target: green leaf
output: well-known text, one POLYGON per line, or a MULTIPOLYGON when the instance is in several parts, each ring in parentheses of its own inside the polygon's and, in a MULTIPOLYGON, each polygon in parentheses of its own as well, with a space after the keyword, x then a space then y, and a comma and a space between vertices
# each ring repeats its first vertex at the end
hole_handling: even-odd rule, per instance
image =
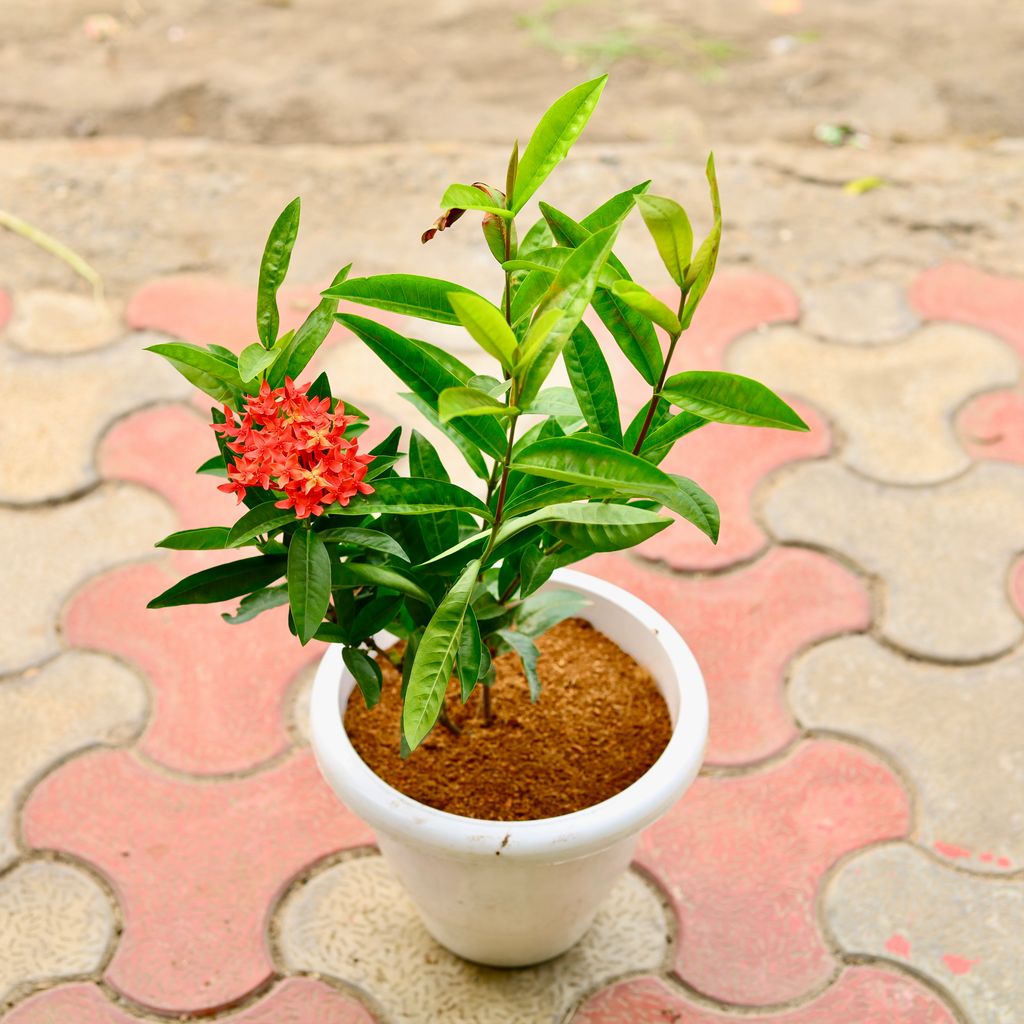
POLYGON ((409 558, 402 546, 389 534, 376 530, 358 527, 337 527, 320 531, 321 539, 327 542, 336 543, 365 550, 372 550, 387 555, 393 556, 407 562, 409 558))
MULTIPOLYGON (((590 485, 567 484, 560 482, 545 482, 537 481, 540 485, 524 489, 516 494, 506 502, 505 511, 506 518, 524 515, 531 511, 553 505, 573 502, 593 498, 598 499, 614 496, 612 489, 596 489, 590 485)), ((532 478, 523 478, 526 482, 532 478)))
POLYGON ((522 633, 509 629, 500 629, 495 632, 519 657, 528 683, 531 701, 536 702, 540 696, 541 684, 537 669, 539 657, 539 650, 531 639, 522 633))
MULTIPOLYGON (((447 388, 466 384, 472 373, 466 368, 465 377, 454 371, 460 368, 457 360, 449 361, 432 346, 407 338, 371 320, 349 314, 338 314, 336 318, 355 333, 417 396, 420 400, 436 412, 439 393, 447 388)), ((461 419, 454 428, 478 448, 495 458, 503 458, 506 442, 505 432, 493 418, 461 419)))
POLYGON ((589 603, 588 599, 582 595, 568 590, 553 590, 533 595, 520 602, 515 611, 514 619, 518 632, 530 638, 537 638, 564 620, 577 616, 589 603))
POLYGON ((530 227, 519 246, 519 255, 524 257, 538 249, 550 247, 554 244, 554 237, 545 219, 541 217, 530 227))
POLYGON ((650 195, 644 195, 637 198, 636 203, 647 227, 654 240, 663 264, 680 288, 685 288, 687 271, 691 262, 693 235, 691 225, 683 207, 672 199, 650 195))
POLYGON ((684 486, 675 478, 640 458, 617 448, 577 437, 539 440, 514 458, 513 469, 566 482, 608 488, 626 496, 652 498, 691 522, 713 539, 717 539, 718 525, 717 511, 711 498, 700 491, 704 498, 697 501, 690 481, 684 486))
POLYGON ((647 383, 653 387, 660 377, 664 361, 657 335, 651 322, 646 317, 629 307, 621 298, 606 290, 598 290, 592 298, 593 308, 622 352, 647 383))
POLYGON ((671 520, 654 512, 626 505, 595 503, 562 503, 541 508, 528 515, 506 520, 498 531, 496 546, 515 534, 534 525, 543 525, 547 531, 574 547, 595 551, 611 551, 635 546, 670 525, 671 520))
POLYGON ((582 321, 573 332, 563 351, 563 357, 570 381, 584 418, 591 430, 621 444, 622 436, 617 397, 611 373, 599 344, 588 327, 582 321))
POLYGON ((479 626, 472 608, 467 609, 457 655, 456 667, 460 683, 462 703, 466 703, 479 680, 483 650, 479 626))
POLYGON ((500 418, 506 418, 519 412, 518 408, 501 403, 486 393, 477 389, 468 387, 455 387, 446 389, 440 393, 438 401, 438 414, 442 424, 458 417, 469 417, 490 416, 500 418))
POLYGON ((596 106, 607 79, 606 75, 575 87, 560 98, 543 115, 519 161, 514 195, 509 204, 513 212, 519 211, 567 153, 582 131, 596 106))
MULTIPOLYGON (((502 266, 504 270, 512 272, 519 271, 539 271, 554 277, 572 254, 573 248, 565 246, 553 246, 553 247, 536 250, 525 259, 519 258, 503 262, 502 266)), ((622 276, 608 264, 602 268, 598 281, 598 287, 611 288, 622 276)))
POLYGON ((236 366, 223 357, 215 354, 202 347, 183 342, 169 342, 149 346, 146 350, 162 356, 188 381, 218 402, 238 410, 241 395, 246 389, 236 366))
POLYGON ((644 195, 648 190, 651 184, 649 179, 617 194, 598 207, 579 221, 582 227, 592 232, 619 222, 627 216, 635 204, 638 197, 644 195))
POLYGON ((238 369, 241 380, 246 383, 252 380, 273 364, 281 354, 281 350, 273 349, 267 349, 257 342, 243 349, 238 358, 238 369))
POLYGON ((355 496, 347 507, 332 505, 326 510, 332 515, 364 515, 377 513, 400 515, 419 515, 454 510, 466 512, 490 521, 491 512, 481 500, 457 485, 441 481, 411 477, 385 478, 375 483, 375 493, 355 496))
POLYGON ((232 526, 228 536, 228 547, 238 547, 247 544, 259 535, 272 533, 288 523, 296 522, 295 513, 290 509, 279 509, 271 502, 265 502, 249 510, 232 526))
POLYGON ((441 602, 428 624, 416 651, 415 661, 410 674, 403 707, 403 732, 410 749, 414 750, 426 736, 437 720, 455 663, 467 610, 472 596, 480 566, 478 560, 468 564, 441 602))
POLYGON ((190 604, 213 603, 241 596, 275 581, 285 572, 285 559, 281 556, 256 556, 202 570, 188 576, 150 601, 146 608, 155 609, 190 604))
POLYGON ((731 373, 711 371, 687 371, 669 377, 662 391, 662 397, 674 405, 703 419, 732 424, 804 431, 810 429, 791 407, 764 385, 752 379, 731 373))
POLYGON ((284 209, 271 229, 261 261, 257 297, 257 333, 264 347, 270 350, 276 342, 279 328, 279 314, 276 298, 277 293, 285 278, 298 229, 300 212, 300 199, 296 198, 284 209))
POLYGON ((711 195, 714 219, 712 228, 695 255, 686 277, 686 283, 689 287, 683 314, 681 318, 683 329, 688 328, 695 312, 709 285, 714 273, 721 241, 722 227, 721 207, 713 154, 709 154, 706 169, 711 195))
POLYGON ((482 211, 504 218, 511 218, 515 215, 510 210, 495 204, 485 192, 471 185, 459 184, 451 184, 445 191, 440 204, 443 209, 461 209, 482 211))
MULTIPOLYGON (((708 420, 688 412, 681 412, 665 420, 655 429, 649 432, 639 454, 646 460, 657 464, 664 458, 680 438, 706 424, 708 420)), ((663 400, 662 404, 667 408, 668 403, 663 400)))
POLYGON ((379 701, 381 697, 383 681, 381 669, 376 660, 359 647, 345 646, 342 654, 344 662, 357 683, 367 708, 373 708, 379 701))
POLYGON ((226 477, 226 469, 223 457, 219 454, 207 460, 195 470, 197 474, 212 475, 222 477, 226 477))
POLYGON ((520 593, 525 598, 537 591, 550 577, 555 570, 586 557, 590 552, 567 548, 543 553, 534 548, 527 548, 523 553, 521 561, 521 576, 520 593))
POLYGON ((228 528, 219 526, 185 530, 173 533, 156 543, 155 547, 176 550, 219 550, 227 548, 228 528))
POLYGON ((545 269, 538 269, 529 272, 526 276, 514 289, 512 299, 510 314, 514 329, 521 333, 525 324, 547 292, 550 286, 552 278, 550 272, 545 269))
POLYGON ((585 422, 576 395, 571 388, 561 387, 549 387, 541 390, 529 407, 522 411, 526 414, 553 417, 561 424, 569 423, 569 429, 576 429, 585 422))
POLYGON ((500 362, 506 370, 511 370, 516 356, 517 340, 501 312, 493 305, 479 295, 455 292, 447 298, 458 319, 481 348, 500 362))
MULTIPOLYGON (((334 325, 334 317, 338 307, 338 298, 324 297, 317 306, 307 317, 289 342, 280 358, 270 370, 267 379, 273 389, 282 386, 286 377, 296 380, 316 353, 334 325)), ((338 286, 346 280, 351 268, 351 263, 340 270, 332 282, 332 287, 338 286)))
MULTIPOLYGON (((459 538, 459 512, 445 512, 434 515, 417 516, 415 520, 425 551, 442 551, 455 544, 459 538)), ((446 469, 432 444, 418 431, 412 430, 409 451, 409 474, 416 477, 430 479, 447 483, 451 481, 446 469)))
POLYGON ((404 573, 388 566, 348 561, 331 565, 331 584, 333 589, 353 588, 367 585, 392 589, 433 608, 434 602, 430 595, 404 573))
POLYGON ((243 597, 235 613, 221 613, 222 620, 230 624, 240 624, 250 620, 262 612, 288 603, 288 597, 286 584, 278 587, 261 589, 243 597))
POLYGON ((631 308, 664 329, 668 334, 674 336, 682 330, 679 318, 671 309, 642 286, 632 281, 618 280, 612 289, 615 296, 631 308))
MULTIPOLYGON (((451 293, 477 294, 463 286, 439 279, 403 274, 391 274, 347 280, 323 292, 322 296, 349 300, 356 303, 436 322, 457 325, 459 321, 449 300, 451 293)), ((337 317, 347 323, 348 317, 337 317)))
POLYGON ((489 479, 489 471, 483 457, 478 449, 459 429, 458 424, 442 424, 435 409, 419 396, 411 393, 400 393, 400 396, 414 406, 434 428, 447 437, 458 450, 476 476, 483 481, 489 479))
POLYGON ((300 642, 303 646, 312 638, 323 621, 330 603, 331 589, 331 560, 324 544, 319 535, 311 529, 304 528, 296 531, 291 538, 288 551, 288 591, 291 614, 300 642))
MULTIPOLYGON (((358 602, 358 611, 349 627, 349 633, 354 640, 362 641, 393 624, 395 618, 403 608, 404 597, 400 594, 372 597, 358 602)), ((335 593, 336 598, 345 591, 335 593)))

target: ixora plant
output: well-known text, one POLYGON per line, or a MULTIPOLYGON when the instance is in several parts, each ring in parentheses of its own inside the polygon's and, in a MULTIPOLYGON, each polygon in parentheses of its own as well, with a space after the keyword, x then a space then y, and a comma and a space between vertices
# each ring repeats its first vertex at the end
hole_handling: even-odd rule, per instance
MULTIPOLYGON (((546 112, 521 155, 514 146, 503 186, 452 184, 442 198, 443 215, 423 236, 424 243, 471 211, 481 214, 484 239, 497 264, 495 302, 448 280, 402 274, 352 278, 346 266, 299 329, 280 335, 276 300, 298 231, 299 200, 286 207, 270 233, 260 268, 256 323, 258 340, 240 353, 173 342, 152 347, 223 407, 212 411, 219 452, 198 470, 228 478, 222 485, 248 507, 236 524, 177 532, 159 543, 173 549, 253 549, 252 555, 194 573, 153 600, 150 608, 242 598, 228 622, 243 622, 274 606, 287 605, 289 626, 302 645, 315 638, 332 644, 331 738, 316 749, 325 773, 343 739, 337 684, 342 661, 369 708, 382 699, 384 653, 375 638, 384 630, 404 641, 400 662, 402 756, 409 757, 438 722, 455 730, 444 710, 450 683, 489 720, 496 659, 507 653, 519 659, 533 698, 543 700, 536 639, 589 603, 616 603, 621 590, 554 581, 581 578, 563 569, 595 553, 630 548, 673 524, 673 512, 716 541, 720 516, 714 500, 691 480, 658 468, 678 440, 710 422, 806 430, 800 416, 763 385, 732 373, 676 370, 672 361, 715 272, 722 226, 713 159, 706 163, 714 224, 695 250, 690 221, 677 201, 650 194, 647 181, 619 194, 579 219, 540 202, 541 218, 520 238, 516 219, 580 134, 606 85, 604 77, 573 88, 546 112), (454 484, 435 448, 421 433, 396 430, 368 452, 359 447, 368 418, 344 396, 335 397, 325 375, 297 384, 335 320, 356 335, 407 385, 407 399, 456 447, 480 483, 475 493, 454 484), (492 375, 476 374, 450 352, 357 314, 336 312, 339 300, 462 328, 495 363, 492 375), (633 210, 639 211, 675 288, 668 305, 632 279, 613 249, 621 226, 633 210), (621 410, 603 345, 583 320, 589 307, 651 391, 639 409, 621 410), (549 386, 548 377, 561 357, 571 387, 549 386)), ((628 610, 594 619, 656 675, 676 671, 643 650, 655 646, 676 664, 690 655, 669 625, 633 598, 628 610)), ((421 891, 419 901, 429 928, 456 951, 493 963, 523 963, 554 954, 579 937, 581 913, 561 931, 549 925, 546 939, 495 952, 452 934, 451 907, 431 909, 431 894, 421 891)), ((512 893, 490 880, 483 886, 508 920, 527 914, 532 901, 569 899, 585 873, 512 893)), ((537 831, 515 835, 499 822, 503 836, 480 871, 494 871, 494 853, 537 858, 537 831)), ((697 697, 688 709, 693 750, 682 759, 683 789, 697 769, 703 741, 697 697)), ((463 873, 474 849, 430 824, 414 840, 457 851, 463 873)), ((364 799, 345 789, 344 799, 370 819, 394 798, 392 789, 364 799)), ((584 828, 578 849, 562 835, 562 860, 591 856, 601 845, 584 828)), ((634 801, 648 817, 663 812, 667 791, 634 801)), ((375 821, 384 851, 403 826, 390 818, 375 821)), ((396 855, 406 885, 423 890, 422 872, 396 855)), ((619 821, 609 841, 618 871, 625 828, 619 821)), ((350 760, 339 776, 366 768, 350 760)), ((688 671, 704 697, 695 664, 688 671)))

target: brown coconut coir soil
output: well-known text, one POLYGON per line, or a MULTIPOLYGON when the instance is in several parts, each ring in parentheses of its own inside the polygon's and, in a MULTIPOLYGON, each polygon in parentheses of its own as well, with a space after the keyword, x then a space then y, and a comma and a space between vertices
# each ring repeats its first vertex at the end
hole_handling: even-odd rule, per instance
POLYGON ((588 622, 577 618, 560 624, 538 639, 541 696, 533 703, 517 656, 508 653, 495 660, 496 680, 491 689, 492 721, 483 724, 481 685, 463 706, 454 680, 445 700, 449 719, 463 732, 457 737, 439 723, 407 761, 400 758, 400 673, 388 658, 381 658, 384 681, 382 701, 369 711, 355 688, 345 713, 345 727, 356 751, 379 777, 417 801, 448 812, 486 820, 530 820, 566 814, 602 802, 630 785, 650 768, 668 743, 672 727, 667 706, 648 672, 588 622))

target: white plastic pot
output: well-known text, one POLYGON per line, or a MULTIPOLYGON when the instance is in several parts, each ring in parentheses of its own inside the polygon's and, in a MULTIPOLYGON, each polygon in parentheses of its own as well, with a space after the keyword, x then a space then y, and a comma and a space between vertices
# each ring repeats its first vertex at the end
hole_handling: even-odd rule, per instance
POLYGON ((468 960, 496 966, 521 966, 545 961, 566 951, 581 938, 613 884, 630 863, 641 831, 665 813, 682 795, 699 771, 707 735, 708 710, 703 678, 692 653, 674 628, 658 613, 620 587, 576 571, 559 570, 545 588, 572 590, 590 600, 582 615, 650 672, 666 700, 674 726, 669 744, 649 771, 625 790, 594 806, 567 815, 530 821, 501 822, 463 817, 430 808, 400 793, 374 774, 353 749, 343 727, 343 713, 355 681, 344 667, 340 647, 332 647, 322 659, 314 683, 311 702, 312 744, 322 773, 339 798, 375 830, 382 854, 416 905, 428 930, 444 946, 468 960))

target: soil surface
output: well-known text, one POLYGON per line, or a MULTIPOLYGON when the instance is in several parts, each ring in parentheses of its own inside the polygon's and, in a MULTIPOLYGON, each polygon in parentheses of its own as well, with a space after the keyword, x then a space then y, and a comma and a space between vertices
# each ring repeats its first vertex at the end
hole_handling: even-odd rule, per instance
POLYGON ((516 655, 506 654, 495 660, 497 678, 492 688, 492 722, 483 725, 481 688, 463 705, 454 682, 446 700, 448 716, 462 734, 457 736, 439 724, 407 761, 399 757, 401 674, 384 658, 384 694, 380 704, 367 711, 358 690, 353 691, 345 716, 346 731, 359 755, 386 782, 412 798, 440 810, 485 820, 530 820, 570 813, 606 800, 635 782, 652 766, 667 744, 672 730, 668 709, 650 675, 619 647, 581 618, 561 623, 536 641, 540 650, 539 671, 543 689, 539 701, 531 704, 527 683, 516 655))

